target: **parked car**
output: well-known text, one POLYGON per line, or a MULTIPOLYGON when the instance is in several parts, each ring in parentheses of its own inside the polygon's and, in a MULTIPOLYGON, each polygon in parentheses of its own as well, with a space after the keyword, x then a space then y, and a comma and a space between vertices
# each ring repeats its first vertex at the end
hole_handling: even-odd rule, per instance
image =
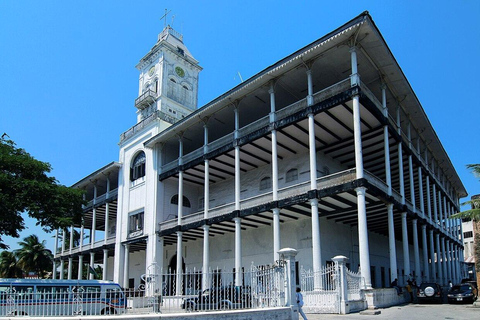
POLYGON ((473 303, 477 298, 477 290, 472 284, 468 283, 464 283, 452 286, 448 292, 448 296, 447 294, 449 304, 450 303, 461 302, 473 303))
POLYGON ((419 303, 424 302, 433 302, 442 303, 442 289, 440 285, 436 283, 424 282, 422 283, 421 283, 417 291, 417 299, 419 303))
POLYGON ((249 287, 244 287, 229 286, 225 287, 222 287, 207 289, 200 293, 198 297, 184 299, 181 307, 187 311, 204 310, 213 310, 236 309, 247 308, 251 307, 251 293, 249 287))

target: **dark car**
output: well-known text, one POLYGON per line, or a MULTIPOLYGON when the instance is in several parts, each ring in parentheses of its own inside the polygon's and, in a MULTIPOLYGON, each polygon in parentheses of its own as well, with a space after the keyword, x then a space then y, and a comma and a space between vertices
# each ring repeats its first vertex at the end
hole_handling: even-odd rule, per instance
POLYGON ((422 283, 421 283, 417 291, 417 298, 419 303, 422 302, 433 302, 442 303, 442 289, 440 285, 436 283, 424 282, 422 283))
POLYGON ((469 283, 463 283, 456 285, 452 286, 448 292, 448 296, 447 294, 449 304, 450 303, 454 303, 456 302, 460 303, 462 302, 473 303, 477 298, 477 291, 475 287, 471 284, 469 283))
POLYGON ((204 310, 238 309, 251 307, 251 296, 249 287, 243 287, 230 286, 226 287, 223 287, 207 289, 200 293, 198 297, 184 299, 181 307, 187 311, 204 310))

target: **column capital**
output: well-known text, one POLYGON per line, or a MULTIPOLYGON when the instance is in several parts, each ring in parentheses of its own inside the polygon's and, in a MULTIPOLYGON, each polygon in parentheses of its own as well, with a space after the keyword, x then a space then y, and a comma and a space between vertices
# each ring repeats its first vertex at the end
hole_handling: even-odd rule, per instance
POLYGON ((310 205, 313 206, 318 206, 319 200, 315 198, 311 199, 310 200, 310 205))
POLYGON ((210 227, 211 226, 204 224, 206 225, 202 225, 204 226, 202 227, 204 231, 209 231, 210 227))
POLYGON ((364 194, 365 194, 365 193, 367 189, 366 187, 360 186, 362 187, 358 187, 354 189, 356 191, 357 195, 364 194))
POLYGON ((349 49, 349 51, 350 53, 355 52, 357 51, 357 47, 353 44, 352 44, 349 49))

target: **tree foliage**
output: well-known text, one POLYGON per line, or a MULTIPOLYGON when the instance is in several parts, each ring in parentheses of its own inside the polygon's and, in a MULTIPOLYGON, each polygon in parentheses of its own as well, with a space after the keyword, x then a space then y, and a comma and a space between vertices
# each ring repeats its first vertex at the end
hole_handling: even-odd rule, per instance
POLYGON ((37 220, 37 225, 39 225, 47 232, 57 228, 64 228, 80 221, 81 219, 83 199, 81 190, 70 188, 59 184, 55 178, 48 175, 51 171, 51 164, 37 160, 23 149, 17 147, 13 141, 5 138, 5 133, 0 139, 0 248, 6 249, 7 247, 2 240, 3 235, 15 237, 19 237, 19 232, 25 228, 22 212, 37 220))
POLYGON ((3 251, 0 255, 0 277, 3 278, 19 278, 23 277, 23 272, 21 268, 17 265, 17 259, 14 253, 12 252, 7 251, 3 251))
POLYGON ((39 278, 44 278, 46 274, 52 270, 53 264, 53 255, 51 251, 45 247, 45 240, 40 241, 37 235, 31 235, 24 238, 23 241, 19 242, 20 248, 14 252, 17 259, 17 265, 26 273, 31 272, 35 272, 39 278))

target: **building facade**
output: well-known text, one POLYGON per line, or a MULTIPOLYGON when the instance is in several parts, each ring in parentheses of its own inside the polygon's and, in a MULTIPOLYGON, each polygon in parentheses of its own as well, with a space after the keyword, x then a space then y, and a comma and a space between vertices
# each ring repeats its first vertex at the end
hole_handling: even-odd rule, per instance
MULTIPOLYGON (((365 12, 335 30, 268 67, 202 107, 197 109, 198 75, 202 69, 183 43, 183 37, 169 26, 160 33, 157 43, 139 62, 139 95, 135 102, 138 124, 121 134, 119 159, 78 182, 75 186, 86 190, 87 205, 83 225, 58 232, 55 257, 61 277, 74 277, 74 268, 81 277, 87 266, 103 265, 103 279, 112 279, 125 287, 134 288, 141 284, 143 274, 151 273, 151 269, 170 270, 179 274, 186 269, 235 271, 235 285, 242 285, 241 271, 251 265, 270 265, 281 259, 277 251, 288 246, 297 249, 299 265, 317 271, 337 255, 348 256, 350 269, 360 269, 366 288, 387 287, 396 277, 402 282, 410 275, 419 281, 426 280, 443 283, 460 281, 460 263, 463 259, 461 221, 448 218, 459 210, 459 199, 466 196, 466 191, 414 92, 369 14, 365 12), (76 232, 81 234, 79 244, 72 240, 76 232)), ((182 294, 182 286, 176 285, 176 294, 182 294)))

